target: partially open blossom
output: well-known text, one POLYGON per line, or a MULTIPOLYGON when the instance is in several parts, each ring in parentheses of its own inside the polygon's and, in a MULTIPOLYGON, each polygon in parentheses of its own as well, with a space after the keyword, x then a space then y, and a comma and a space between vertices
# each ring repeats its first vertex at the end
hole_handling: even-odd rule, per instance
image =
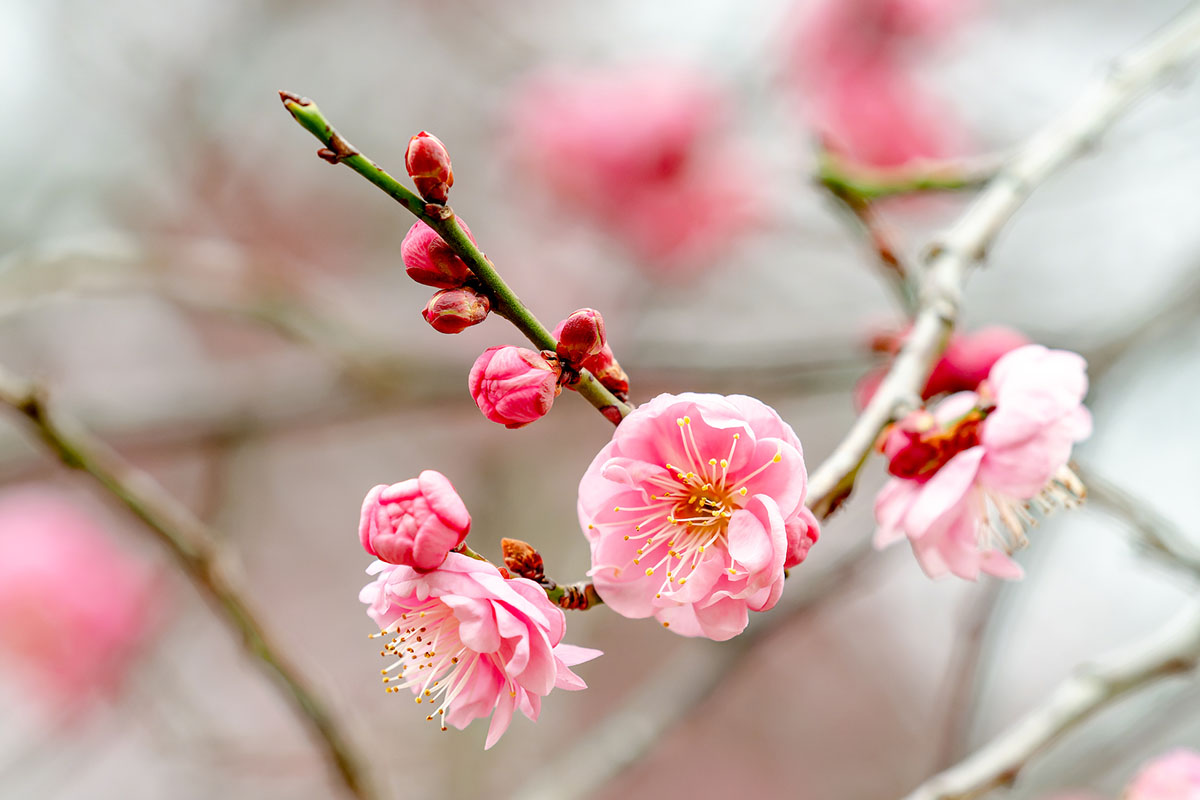
POLYGON ((469 390, 477 405, 487 419, 503 424, 510 428, 519 428, 540 418, 548 412, 561 389, 559 382, 561 371, 557 364, 552 364, 538 352, 514 346, 497 346, 488 348, 476 361, 469 374, 469 390))
MULTIPOLYGON (((968 333, 954 333, 946 349, 935 365, 922 392, 923 399, 961 391, 974 391, 987 377, 994 364, 1006 353, 1031 343, 1029 339, 1019 332, 1005 326, 996 325, 984 327, 968 333)), ((866 374, 855 387, 853 400, 860 411, 871 399, 889 369, 886 365, 866 374)), ((897 333, 892 332, 875 335, 872 344, 874 350, 891 354, 896 354, 907 338, 908 330, 897 333)))
POLYGON ((490 311, 490 301, 486 295, 466 286, 454 289, 444 289, 433 295, 421 313, 424 318, 438 333, 455 334, 484 321, 490 311))
POLYGON ((379 626, 385 645, 381 655, 393 661, 382 672, 390 694, 410 690, 419 704, 429 704, 428 720, 461 729, 474 720, 492 715, 485 748, 490 748, 507 729, 516 709, 536 722, 543 698, 555 688, 578 691, 587 685, 569 668, 599 656, 600 651, 563 644, 565 621, 563 611, 552 604, 541 587, 526 578, 505 579, 493 564, 452 552, 438 569, 424 574, 409 567, 375 562, 368 571, 379 576, 362 590, 359 598, 369 606, 368 613, 379 626))
POLYGON ((1011 351, 998 360, 977 392, 961 392, 948 397, 932 410, 932 422, 925 411, 919 419, 902 421, 899 434, 888 434, 883 445, 891 454, 889 469, 895 477, 882 488, 875 502, 878 548, 907 536, 921 567, 933 578, 949 573, 974 580, 981 571, 1001 578, 1020 578, 1022 569, 1008 556, 1026 543, 1025 530, 1034 520, 1031 509, 1047 512, 1057 507, 1077 505, 1085 490, 1068 465, 1072 446, 1091 433, 1091 416, 1081 401, 1087 390, 1084 359, 1073 353, 1031 345, 1011 351))
POLYGON ((1179 748, 1159 757, 1143 767, 1126 789, 1121 800, 1200 800, 1200 753, 1186 748, 1179 748))
MULTIPOLYGON (((462 286, 471 273, 467 265, 434 230, 419 219, 409 230, 401 245, 401 255, 408 275, 417 283, 438 288, 456 288, 462 286)), ((473 243, 474 238, 465 222, 460 217, 457 222, 473 243)))
POLYGON ((101 526, 66 501, 54 494, 23 490, 0 494, 0 659, 16 668, 34 693, 57 711, 85 709, 88 701, 111 695, 120 689, 140 651, 160 621, 163 604, 161 583, 148 568, 121 550, 101 526))
POLYGON ((430 202, 443 203, 447 202, 449 189, 454 185, 454 179, 448 150, 438 137, 423 131, 410 138, 406 152, 405 161, 407 170, 422 198, 430 202))
POLYGON ((377 485, 367 494, 362 507, 359 532, 362 545, 369 554, 389 563, 407 565, 423 572, 437 568, 451 551, 464 541, 470 529, 471 518, 463 502, 448 479, 436 470, 425 470, 417 477, 390 486, 377 485))
POLYGON ((691 394, 661 395, 634 410, 619 425, 611 442, 598 453, 580 482, 578 514, 592 551, 591 576, 598 594, 617 612, 632 619, 653 616, 678 634, 724 640, 740 633, 748 623, 748 610, 761 611, 773 607, 782 593, 785 569, 801 563, 819 533, 817 521, 804 505, 807 478, 800 441, 773 409, 751 397, 691 394))
POLYGON ((555 328, 555 337, 557 341, 557 356, 572 365, 579 366, 587 359, 600 354, 606 343, 606 337, 604 321, 600 313, 594 309, 584 308, 573 312, 555 328))
POLYGON ((752 151, 728 141, 724 121, 725 101, 714 80, 696 72, 656 62, 603 71, 562 71, 534 76, 519 89, 511 111, 511 148, 517 168, 569 206, 587 215, 656 267, 669 271, 695 269, 712 262, 714 257, 755 224, 763 190, 755 177, 763 172, 752 151))

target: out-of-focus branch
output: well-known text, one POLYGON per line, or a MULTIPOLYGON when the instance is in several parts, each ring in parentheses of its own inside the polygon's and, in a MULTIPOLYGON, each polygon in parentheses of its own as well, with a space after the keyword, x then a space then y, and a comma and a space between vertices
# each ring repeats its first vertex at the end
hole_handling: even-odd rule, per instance
POLYGON ((1154 506, 1104 478, 1085 466, 1076 464, 1075 471, 1088 488, 1088 499, 1097 506, 1124 522, 1131 528, 1137 543, 1151 553, 1173 565, 1187 570, 1195 576, 1200 575, 1200 551, 1176 525, 1156 510, 1154 506))
POLYGON ((1200 5, 1195 4, 1144 44, 1123 56, 1070 108, 1017 149, 1009 162, 988 183, 939 244, 930 248, 919 296, 919 308, 909 337, 869 404, 831 455, 810 475, 808 504, 820 516, 827 516, 851 494, 857 474, 881 430, 905 408, 917 403, 918 394, 957 319, 964 280, 971 267, 983 259, 1001 229, 1034 190, 1056 170, 1091 147, 1121 114, 1169 73, 1191 59, 1200 45, 1200 5))
MULTIPOLYGON (((370 159, 363 155, 335 130, 313 101, 281 90, 280 97, 285 107, 296 121, 325 145, 321 156, 335 163, 344 163, 390 196, 434 230, 468 266, 486 288, 492 300, 494 312, 508 320, 541 350, 555 350, 556 342, 548 329, 536 318, 501 277, 487 257, 464 232, 451 207, 435 204, 428 204, 370 159)), ((580 380, 573 388, 607 417, 616 423, 631 411, 631 407, 617 398, 586 370, 580 370, 580 380), (610 410, 615 410, 617 417, 612 417, 610 410)))
POLYGON ((869 201, 891 196, 936 191, 960 191, 980 188, 988 183, 1001 169, 1004 159, 995 155, 949 160, 923 160, 895 168, 880 168, 852 163, 827 150, 822 150, 819 154, 815 180, 836 195, 869 201))
POLYGON ((647 755, 662 738, 702 704, 767 636, 847 589, 866 564, 872 549, 870 541, 865 539, 823 573, 794 588, 774 611, 754 619, 747 631, 732 640, 708 647, 707 657, 698 657, 690 650, 671 660, 646 680, 629 697, 553 760, 540 766, 530 780, 511 796, 520 800, 567 800, 589 797, 615 775, 647 755))
POLYGON ((1193 602, 1163 629, 1145 641, 1083 667, 1058 687, 1045 704, 1031 712, 970 757, 929 780, 907 796, 904 800, 967 800, 978 797, 996 788, 1013 784, 1030 760, 1050 746, 1070 730, 1116 700, 1165 677, 1191 672, 1200 660, 1200 603, 1193 602))
POLYGON ((979 589, 980 593, 971 605, 964 623, 960 624, 947 676, 942 683, 945 687, 945 713, 936 769, 942 769, 960 758, 971 718, 973 694, 987 639, 988 629, 1005 583, 996 579, 989 579, 979 589))
POLYGON ((23 415, 48 448, 67 466, 85 472, 138 516, 169 550, 202 594, 220 611, 223 619, 241 635, 244 647, 279 684, 327 754, 346 787, 358 798, 374 798, 361 762, 322 699, 317 697, 264 631, 232 577, 226 559, 216 545, 216 537, 191 512, 167 493, 152 477, 129 464, 69 417, 53 412, 44 394, 33 384, 0 368, 0 402, 23 415))
POLYGON ((917 299, 913 289, 916 272, 906 263, 900 247, 895 240, 896 236, 877 212, 872 203, 854 194, 845 192, 835 185, 824 184, 835 201, 855 220, 869 242, 884 277, 895 293, 899 302, 907 313, 915 313, 917 306, 917 299))

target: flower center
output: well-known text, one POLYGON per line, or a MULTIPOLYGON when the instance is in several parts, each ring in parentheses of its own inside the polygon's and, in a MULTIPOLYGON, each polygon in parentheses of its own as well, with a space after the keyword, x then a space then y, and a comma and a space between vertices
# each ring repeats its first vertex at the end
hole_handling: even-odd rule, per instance
MULTIPOLYGON (((649 504, 636 507, 616 507, 613 511, 636 515, 632 518, 599 524, 604 527, 634 528, 623 536, 625 540, 639 542, 635 555, 625 566, 635 566, 644 570, 646 576, 663 575, 662 582, 655 596, 659 598, 681 591, 689 577, 711 549, 725 545, 729 520, 742 506, 742 501, 748 494, 746 483, 783 459, 781 453, 751 472, 734 478, 729 473, 729 468, 740 441, 740 434, 733 433, 729 449, 724 458, 704 457, 692 431, 690 416, 676 419, 686 460, 683 466, 665 463, 670 475, 660 475, 648 480, 649 504)), ((727 567, 730 575, 738 575, 737 568, 727 567)), ((621 567, 614 567, 614 574, 620 574, 621 567)))
POLYGON ((435 597, 431 597, 422 602, 413 602, 396 620, 369 638, 392 637, 380 652, 381 657, 396 659, 381 672, 387 693, 398 693, 407 688, 414 692, 416 703, 440 704, 426 716, 427 721, 438 720, 442 731, 446 731, 445 713, 468 685, 481 660, 494 659, 493 654, 481 654, 465 646, 458 637, 459 624, 451 609, 435 597))

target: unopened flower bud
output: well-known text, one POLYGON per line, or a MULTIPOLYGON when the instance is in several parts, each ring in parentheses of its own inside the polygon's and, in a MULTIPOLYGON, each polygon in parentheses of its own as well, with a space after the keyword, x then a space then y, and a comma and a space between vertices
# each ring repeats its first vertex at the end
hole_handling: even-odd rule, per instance
POLYGON ((619 399, 625 402, 628 398, 629 386, 628 376, 616 360, 609 345, 605 344, 599 354, 587 359, 583 362, 582 367, 590 372, 611 392, 619 399))
MULTIPOLYGON (((438 288, 456 288, 462 286, 470 273, 468 266, 432 228, 419 219, 407 233, 401 245, 401 254, 408 275, 415 281, 421 284, 438 288)), ((457 222, 471 240, 475 240, 465 222, 460 217, 457 222)))
POLYGON ((423 131, 411 138, 405 155, 406 167, 416 186, 421 197, 427 201, 444 204, 447 200, 449 189, 453 186, 454 180, 449 154, 444 144, 434 135, 423 131))
POLYGON ((369 554, 389 563, 407 565, 421 572, 434 570, 445 561, 447 554, 464 542, 470 528, 471 520, 465 505, 448 479, 436 470, 425 470, 416 478, 389 486, 379 484, 369 492, 362 506, 359 534, 362 545, 369 554))
POLYGON ((501 538, 501 545, 502 556, 506 567, 513 575, 541 583, 545 578, 544 562, 542 557, 534 547, 523 540, 508 538, 501 538))
POLYGON ((573 366, 579 366, 586 360, 601 353, 606 343, 605 326, 601 314, 594 309, 584 308, 574 312, 559 324, 554 333, 557 340, 557 356, 573 366))
POLYGON ((426 321, 437 331, 450 334, 458 333, 469 327, 483 322, 490 310, 490 302, 487 296, 468 287, 440 290, 430 299, 422 313, 426 321))
POLYGON ((557 364, 552 364, 540 354, 534 351, 513 346, 489 347, 476 361, 469 374, 469 390, 477 405, 487 419, 515 428, 521 427, 545 415, 560 391, 559 380, 561 369, 557 364))

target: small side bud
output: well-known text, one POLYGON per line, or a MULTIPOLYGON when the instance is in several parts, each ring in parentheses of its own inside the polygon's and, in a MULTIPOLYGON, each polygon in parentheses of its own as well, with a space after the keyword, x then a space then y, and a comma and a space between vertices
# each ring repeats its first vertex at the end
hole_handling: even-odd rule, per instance
POLYGON ((627 375, 615 358, 610 347, 606 343, 599 354, 584 361, 582 367, 590 372, 611 392, 623 402, 628 400, 629 386, 629 380, 627 375))
POLYGON ((599 355, 605 347, 606 341, 605 326, 601 314, 593 309, 585 308, 572 312, 556 329, 556 336, 558 340, 557 355, 571 366, 578 367, 589 358, 599 355))
POLYGON ((487 296, 467 286, 453 289, 445 289, 434 294, 422 312, 423 317, 437 331, 450 334, 457 333, 484 321, 490 311, 490 302, 487 296))
POLYGON ((453 186, 454 178, 449 154, 447 149, 440 139, 430 133, 422 131, 410 139, 405 157, 406 167, 422 198, 429 202, 444 204, 448 198, 449 189, 453 186))
POLYGON ((560 390, 559 381, 561 370, 558 364, 550 362, 537 352, 513 346, 489 347, 476 361, 469 374, 469 390, 477 405, 486 418, 510 428, 520 428, 546 415, 560 390))
POLYGON ((501 543, 502 556, 506 567, 513 575, 541 583, 545 580, 544 562, 542 557, 533 546, 519 539, 502 538, 501 543))
MULTIPOLYGON (((438 288, 456 288, 462 286, 470 274, 468 266, 432 228, 419 219, 407 233, 401 245, 401 253, 407 274, 417 283, 438 288)), ((471 241, 476 241, 462 218, 457 221, 471 241)))

